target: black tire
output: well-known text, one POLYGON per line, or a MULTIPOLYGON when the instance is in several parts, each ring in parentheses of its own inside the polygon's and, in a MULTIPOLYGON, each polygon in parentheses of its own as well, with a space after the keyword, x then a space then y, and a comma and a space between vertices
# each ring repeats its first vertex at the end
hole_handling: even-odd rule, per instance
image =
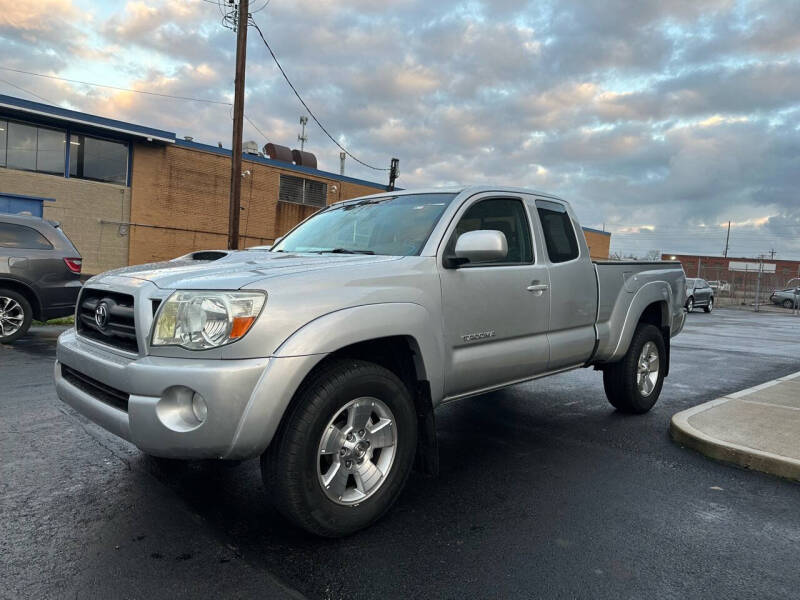
POLYGON ((622 360, 606 367, 603 373, 604 389, 609 402, 620 412, 635 414, 642 414, 648 412, 654 405, 658 399, 663 385, 666 362, 665 344, 659 329, 652 325, 640 323, 637 327, 629 348, 622 360), (659 361, 658 378, 653 390, 647 395, 642 394, 637 385, 638 361, 644 347, 648 342, 652 342, 657 349, 659 361))
POLYGON ((794 304, 792 300, 787 299, 785 300, 784 300, 782 304, 784 308, 789 309, 790 309, 794 308, 794 304))
POLYGON ((407 480, 413 464, 417 442, 417 422, 413 399, 407 386, 391 371, 373 363, 352 359, 333 360, 312 374, 298 391, 273 441, 261 458, 262 477, 269 496, 273 498, 276 507, 285 517, 308 532, 325 537, 342 537, 369 526, 385 514, 397 499, 407 480), (363 397, 379 398, 393 413, 396 430, 396 445, 394 459, 385 479, 373 494, 357 504, 344 505, 336 503, 326 495, 318 478, 319 455, 318 450, 321 437, 328 424, 349 401, 363 397))
POLYGON ((689 313, 693 311, 694 305, 694 301, 693 297, 690 296, 687 300, 686 304, 687 312, 689 313))
MULTIPOLYGON (((9 335, 4 335, 0 332, 0 343, 4 344, 8 344, 13 342, 25 335, 29 330, 32 320, 32 309, 27 299, 22 295, 14 290, 6 289, 0 289, 0 299, 9 299, 16 302, 22 310, 23 321, 21 327, 13 333, 9 335)), ((0 300, 0 309, 1 311, 5 303, 0 300)))
POLYGON ((713 304, 714 300, 712 296, 711 299, 710 297, 708 303, 704 308, 704 312, 708 313, 712 312, 713 308, 713 304))

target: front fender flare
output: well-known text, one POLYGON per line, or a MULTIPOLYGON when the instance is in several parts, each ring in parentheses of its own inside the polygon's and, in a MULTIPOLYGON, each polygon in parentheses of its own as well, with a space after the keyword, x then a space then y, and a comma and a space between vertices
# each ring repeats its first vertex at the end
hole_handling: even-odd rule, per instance
POLYGON ((420 376, 429 382, 434 406, 441 400, 443 392, 443 337, 439 335, 436 322, 423 306, 412 303, 382 303, 348 308, 323 315, 301 327, 285 340, 274 353, 249 400, 225 458, 238 458, 254 456, 264 451, 272 440, 283 416, 296 391, 304 379, 319 362, 332 352, 356 343, 380 338, 398 336, 411 337, 418 350, 418 363, 421 368, 420 376))

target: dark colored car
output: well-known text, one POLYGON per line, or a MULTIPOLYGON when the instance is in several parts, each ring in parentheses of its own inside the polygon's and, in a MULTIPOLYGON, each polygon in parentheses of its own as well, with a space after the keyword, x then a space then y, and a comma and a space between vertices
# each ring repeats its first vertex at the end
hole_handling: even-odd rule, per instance
POLYGON ((787 309, 792 309, 796 302, 800 307, 800 287, 795 288, 789 288, 782 290, 773 291, 770 297, 770 301, 787 309))
POLYGON ((73 314, 77 298, 82 285, 80 278, 82 259, 75 247, 56 223, 31 216, 0 214, 0 343, 10 343, 23 336, 30 326, 32 319, 43 321, 73 314))
POLYGON ((713 310, 714 298, 714 291, 711 287, 708 282, 700 278, 686 278, 686 306, 687 312, 692 312, 695 307, 702 307, 707 314, 713 310))

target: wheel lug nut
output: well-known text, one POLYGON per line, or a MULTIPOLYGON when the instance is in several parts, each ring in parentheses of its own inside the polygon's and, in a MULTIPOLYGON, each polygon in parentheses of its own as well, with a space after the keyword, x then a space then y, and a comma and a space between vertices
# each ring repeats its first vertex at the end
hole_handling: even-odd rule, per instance
POLYGON ((347 451, 346 448, 342 447, 339 452, 340 456, 345 456, 347 451))
POLYGON ((351 442, 354 440, 354 436, 352 433, 348 433, 346 437, 346 440, 351 442))
POLYGON ((346 462, 345 460, 345 467, 348 469, 352 467, 352 462, 351 460, 347 460, 346 462))
POLYGON ((358 433, 359 437, 364 437, 365 433, 365 431, 364 429, 360 429, 358 433))

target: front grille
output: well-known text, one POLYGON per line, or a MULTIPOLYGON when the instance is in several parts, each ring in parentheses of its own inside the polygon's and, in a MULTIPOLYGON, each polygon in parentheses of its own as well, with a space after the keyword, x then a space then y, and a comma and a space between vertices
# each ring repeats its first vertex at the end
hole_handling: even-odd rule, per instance
POLYGON ((137 353, 139 349, 136 334, 134 311, 134 297, 128 294, 88 288, 84 288, 79 299, 76 326, 79 335, 116 347, 129 352, 137 353), (103 328, 97 323, 96 312, 100 304, 104 304, 107 319, 103 328))
POLYGON ((74 386, 93 397, 109 405, 126 412, 128 411, 129 394, 100 382, 61 363, 61 371, 62 377, 74 386))

